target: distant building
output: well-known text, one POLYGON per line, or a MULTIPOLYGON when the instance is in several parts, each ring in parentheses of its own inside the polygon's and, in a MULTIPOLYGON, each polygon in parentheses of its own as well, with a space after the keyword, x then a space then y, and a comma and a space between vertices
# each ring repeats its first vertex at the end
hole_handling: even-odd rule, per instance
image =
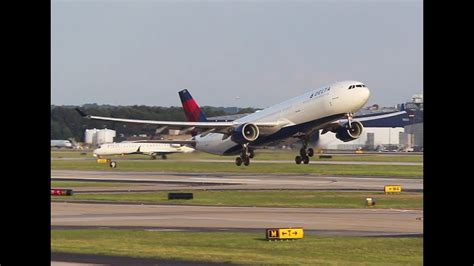
POLYGON ((414 146, 423 147, 423 123, 420 123, 416 124, 405 126, 405 132, 413 136, 412 139, 412 147, 414 146))
POLYGON ((409 147, 413 147, 414 139, 414 135, 406 132, 400 132, 399 138, 399 142, 400 146, 408 148, 409 147))
POLYGON ((318 147, 325 149, 353 150, 355 150, 360 147, 366 149, 370 150, 375 149, 378 145, 387 146, 397 146, 400 144, 399 139, 399 135, 404 132, 404 128, 400 127, 395 128, 385 127, 381 127, 377 128, 365 128, 360 138, 348 142, 344 142, 340 140, 335 137, 335 133, 329 132, 320 136, 319 138, 318 147))
POLYGON ((343 142, 337 139, 334 133, 329 132, 319 137, 318 146, 324 149, 336 149, 353 150, 360 147, 370 150, 376 149, 378 146, 391 147, 395 146, 400 148, 400 150, 416 147, 423 147, 423 94, 417 94, 412 97, 411 101, 392 107, 381 107, 375 104, 361 110, 354 114, 354 120, 366 117, 378 117, 375 119, 361 122, 364 126, 364 130, 360 138, 349 142, 343 142))

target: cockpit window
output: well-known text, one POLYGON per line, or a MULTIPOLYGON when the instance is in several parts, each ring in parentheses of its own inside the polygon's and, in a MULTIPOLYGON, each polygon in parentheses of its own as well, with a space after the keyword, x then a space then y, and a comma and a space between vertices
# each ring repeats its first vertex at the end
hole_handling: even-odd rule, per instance
POLYGON ((348 89, 350 90, 351 89, 358 87, 367 87, 363 84, 360 84, 356 85, 350 85, 348 89))

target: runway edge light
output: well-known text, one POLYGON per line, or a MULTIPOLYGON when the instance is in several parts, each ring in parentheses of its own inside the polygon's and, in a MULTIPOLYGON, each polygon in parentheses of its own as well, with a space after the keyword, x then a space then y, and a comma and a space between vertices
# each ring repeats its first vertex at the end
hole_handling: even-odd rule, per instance
POLYGON ((375 198, 369 197, 368 198, 367 196, 366 201, 367 206, 373 206, 377 203, 376 202, 375 198))
POLYGON ((302 228, 268 228, 270 229, 266 229, 266 239, 270 241, 273 240, 287 240, 302 239, 304 236, 304 229, 302 228))

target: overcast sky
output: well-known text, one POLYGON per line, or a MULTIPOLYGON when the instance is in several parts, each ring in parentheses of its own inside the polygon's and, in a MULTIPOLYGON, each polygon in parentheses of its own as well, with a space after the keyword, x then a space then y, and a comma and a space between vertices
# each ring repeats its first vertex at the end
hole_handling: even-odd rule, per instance
POLYGON ((252 107, 266 107, 305 92, 339 80, 353 79, 364 82, 372 92, 369 103, 390 106, 409 100, 412 95, 423 91, 423 6, 421 1, 201 1, 61 1, 53 0, 51 24, 51 102, 56 105, 95 103, 101 104, 130 105, 180 106, 178 91, 187 87, 200 105, 252 107))

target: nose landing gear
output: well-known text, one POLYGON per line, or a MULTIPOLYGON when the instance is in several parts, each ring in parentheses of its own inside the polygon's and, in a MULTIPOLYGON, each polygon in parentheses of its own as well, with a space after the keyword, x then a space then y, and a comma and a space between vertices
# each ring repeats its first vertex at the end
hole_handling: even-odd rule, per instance
POLYGON ((348 113, 345 115, 348 121, 348 124, 350 130, 352 127, 352 123, 351 125, 353 117, 353 113, 348 113))
POLYGON ((111 161, 109 164, 110 167, 112 168, 116 168, 117 167, 117 163, 115 161, 111 161))

